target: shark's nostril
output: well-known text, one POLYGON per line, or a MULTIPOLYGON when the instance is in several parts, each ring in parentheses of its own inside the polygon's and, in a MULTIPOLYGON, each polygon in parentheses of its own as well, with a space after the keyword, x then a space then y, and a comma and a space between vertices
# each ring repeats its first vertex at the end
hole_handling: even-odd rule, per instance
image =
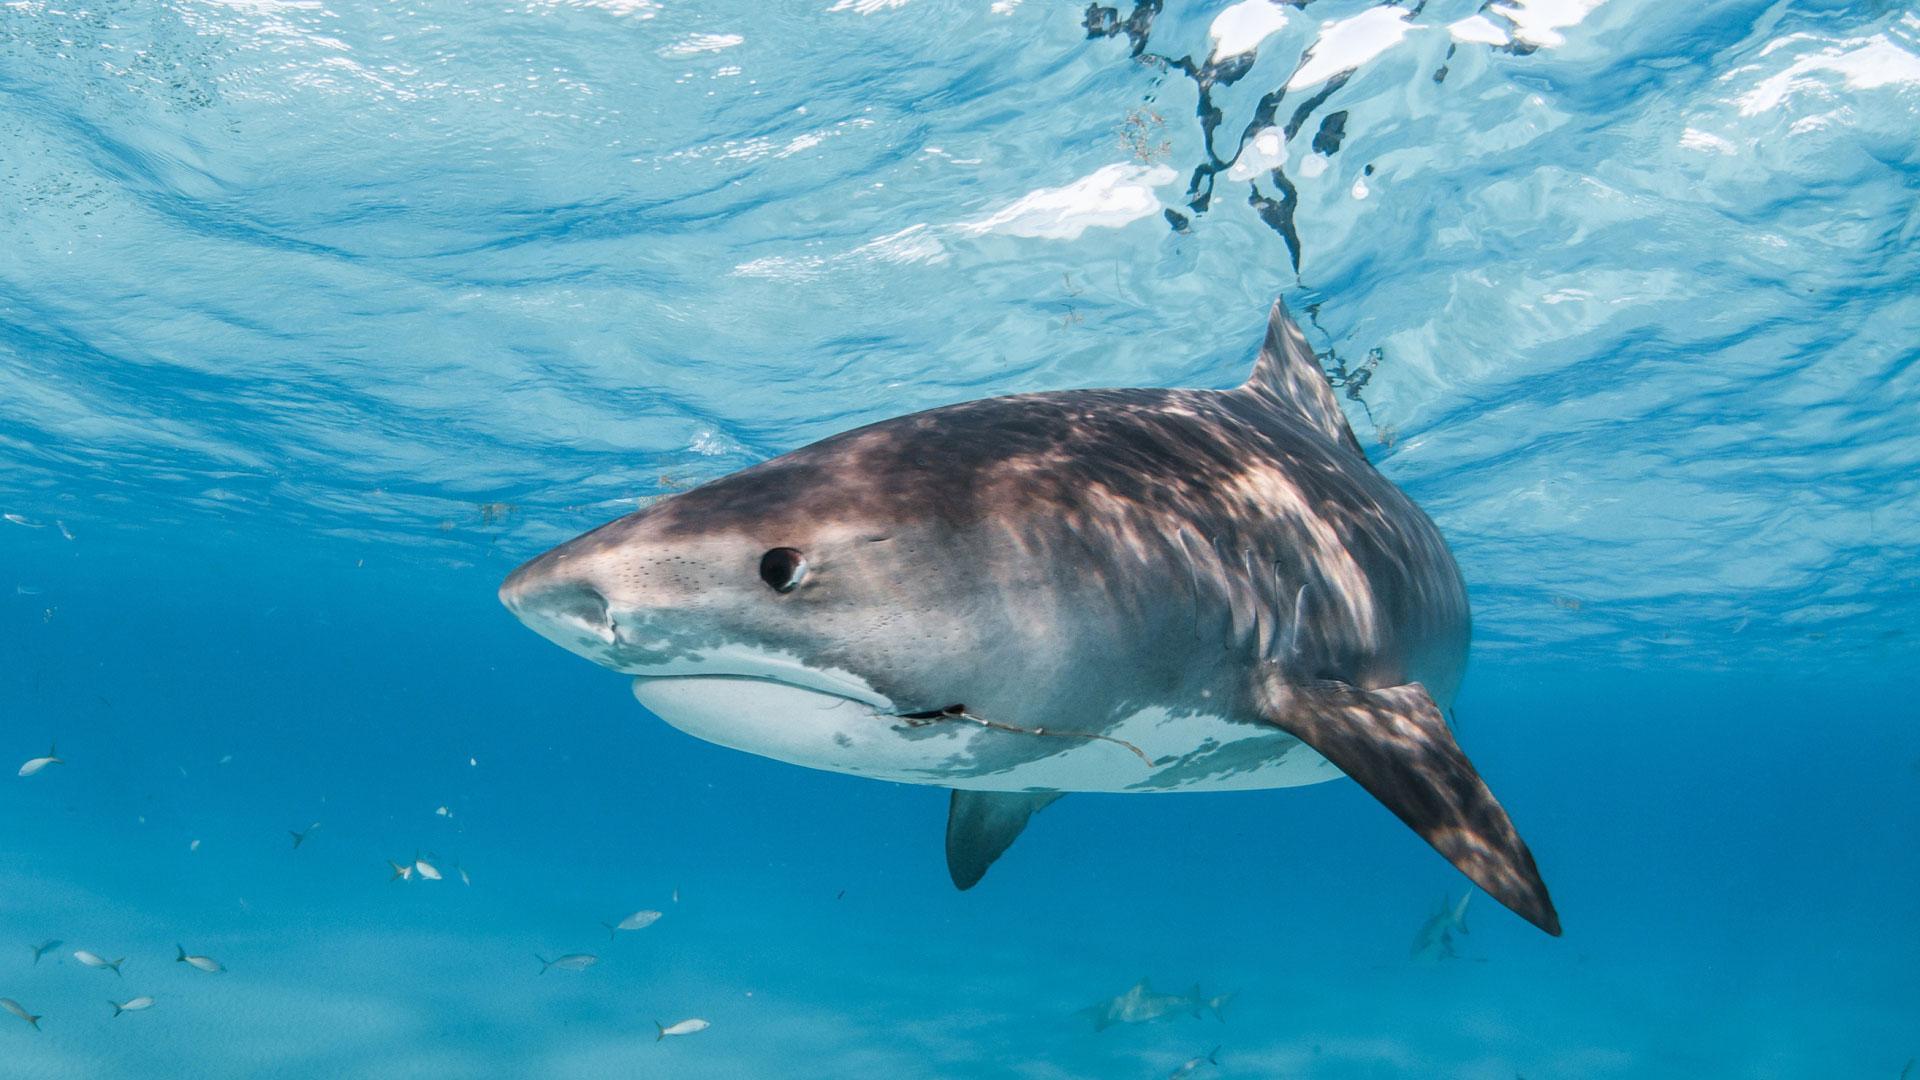
POLYGON ((585 628, 603 634, 611 632, 611 625, 607 600, 598 590, 584 583, 571 582, 552 589, 535 598, 530 606, 543 611, 551 618, 578 623, 585 628))

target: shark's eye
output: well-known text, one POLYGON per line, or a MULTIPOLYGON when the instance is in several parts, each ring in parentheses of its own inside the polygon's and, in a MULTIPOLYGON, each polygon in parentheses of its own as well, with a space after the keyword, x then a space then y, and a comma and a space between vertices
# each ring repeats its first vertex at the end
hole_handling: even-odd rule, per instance
POLYGON ((765 583, 777 592, 784 594, 792 591, 806 578, 807 564, 802 552, 789 547, 779 547, 767 551, 762 557, 759 570, 760 576, 765 583))

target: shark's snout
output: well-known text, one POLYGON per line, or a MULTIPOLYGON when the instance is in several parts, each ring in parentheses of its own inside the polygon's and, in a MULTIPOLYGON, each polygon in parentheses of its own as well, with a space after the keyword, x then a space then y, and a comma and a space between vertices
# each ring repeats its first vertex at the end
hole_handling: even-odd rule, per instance
POLYGON ((566 564, 549 553, 514 570, 498 590, 502 603, 526 625, 556 643, 590 658, 617 639, 606 595, 582 575, 568 572, 566 564))

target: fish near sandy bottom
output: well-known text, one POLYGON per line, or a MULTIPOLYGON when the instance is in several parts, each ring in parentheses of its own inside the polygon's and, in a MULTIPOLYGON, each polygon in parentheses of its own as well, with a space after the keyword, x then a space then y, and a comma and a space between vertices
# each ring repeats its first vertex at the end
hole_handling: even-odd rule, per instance
POLYGON ((948 869, 959 888, 971 888, 1039 810, 1067 791, 1164 792, 1288 787, 1351 776, 1488 893, 1550 934, 1560 925, 1530 851, 1454 739, 1443 714, 1462 677, 1470 629, 1465 583, 1432 521, 1367 461, 1301 331, 1276 303, 1251 379, 1233 390, 1102 389, 1016 395, 941 407, 848 431, 648 506, 529 560, 503 582, 500 599, 524 623, 561 646, 634 678, 635 697, 671 725, 712 742, 800 765, 950 789, 948 869))
POLYGON ((1197 984, 1187 994, 1164 994, 1153 991, 1148 980, 1142 979, 1123 994, 1080 1010, 1076 1015, 1092 1021, 1096 1033, 1115 1025, 1149 1023, 1173 1017, 1189 1015, 1197 1019, 1210 1010, 1216 1019, 1224 1020, 1224 1008, 1234 995, 1224 994, 1208 997, 1197 984))

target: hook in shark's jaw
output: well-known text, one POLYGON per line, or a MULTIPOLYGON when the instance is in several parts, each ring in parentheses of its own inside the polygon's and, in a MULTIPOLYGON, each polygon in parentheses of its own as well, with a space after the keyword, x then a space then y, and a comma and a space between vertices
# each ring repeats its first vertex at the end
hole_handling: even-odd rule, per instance
POLYGON ((1103 741, 1122 747, 1137 757, 1151 769, 1159 764, 1137 745, 1124 739, 1100 733, 1050 730, 1043 727, 1026 727, 1001 721, 991 720, 968 711, 964 704, 955 704, 939 709, 893 714, 913 729, 945 721, 960 721, 972 723, 991 730, 1015 734, 1103 741))

